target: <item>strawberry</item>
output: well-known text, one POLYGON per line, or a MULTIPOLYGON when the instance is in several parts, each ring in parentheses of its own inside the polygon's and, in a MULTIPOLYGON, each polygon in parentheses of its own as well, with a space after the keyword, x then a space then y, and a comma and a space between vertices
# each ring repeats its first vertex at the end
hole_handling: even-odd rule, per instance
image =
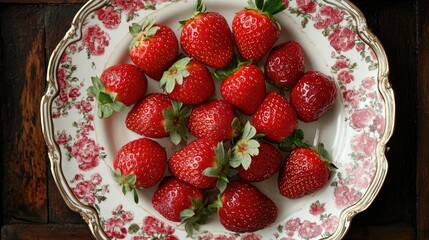
POLYGON ((203 202, 204 192, 200 189, 195 187, 176 178, 171 176, 165 178, 159 185, 157 189, 154 193, 152 197, 152 205, 155 210, 159 212, 162 216, 171 221, 176 222, 181 222, 181 218, 180 215, 183 210, 188 209, 192 210, 196 207, 192 203, 203 202))
POLYGON ((273 16, 275 14, 282 11, 286 8, 282 1, 283 0, 249 0, 249 6, 235 15, 232 24, 232 32, 235 43, 242 58, 246 60, 252 60, 256 63, 265 56, 279 38, 280 34, 280 25, 273 16))
POLYGON ((207 138, 212 139, 216 141, 226 141, 231 139, 237 135, 237 133, 240 129, 240 122, 236 116, 236 113, 232 105, 227 102, 228 101, 215 99, 197 106, 192 111, 189 118, 188 125, 188 129, 192 134, 198 138, 207 138))
POLYGON ((211 75, 205 66, 199 62, 190 58, 186 57, 179 60, 171 66, 168 70, 164 72, 162 79, 160 81, 160 86, 166 91, 168 96, 173 100, 188 104, 198 104, 208 99, 214 92, 214 84, 211 75))
POLYGON ((213 204, 218 208, 218 214, 221 224, 228 230, 241 233, 256 231, 262 229, 271 224, 276 220, 278 213, 278 209, 274 202, 251 184, 243 182, 230 182, 226 189, 221 195, 219 200, 213 204))
POLYGON ((109 67, 103 71, 100 78, 96 77, 91 77, 93 86, 90 86, 87 90, 88 94, 96 98, 98 105, 98 116, 101 118, 107 118, 115 111, 119 112, 125 110, 127 106, 131 106, 141 99, 145 94, 147 90, 147 81, 146 77, 142 71, 134 65, 130 64, 118 64, 109 67))
POLYGON ((329 178, 330 174, 329 166, 325 162, 324 158, 315 150, 309 147, 299 147, 293 149, 286 160, 280 171, 278 183, 279 183, 279 190, 281 194, 289 198, 294 199, 316 192, 325 186, 329 178))
POLYGON ((247 115, 252 115, 260 105, 264 98, 266 93, 265 86, 265 79, 262 70, 256 65, 252 64, 249 62, 240 62, 239 59, 237 63, 233 62, 231 64, 227 69, 215 72, 216 78, 223 80, 221 87, 221 94, 224 99, 234 105, 242 112, 247 115))
POLYGON ((281 44, 272 49, 269 55, 265 64, 265 73, 267 77, 270 81, 276 85, 281 86, 287 88, 291 88, 300 78, 304 73, 305 68, 304 61, 304 54, 302 48, 299 43, 293 41, 289 41, 281 44))
POLYGON ((337 168, 331 161, 328 151, 324 147, 323 143, 319 143, 316 148, 312 146, 306 141, 304 139, 304 134, 301 129, 297 129, 288 137, 279 144, 279 149, 290 153, 279 171, 278 185, 280 193, 285 196, 292 199, 298 198, 316 192, 325 186, 330 176, 330 172, 337 168))
POLYGON ((152 196, 152 207, 167 219, 174 222, 180 222, 185 223, 185 229, 189 236, 193 236, 193 229, 198 229, 200 224, 204 224, 211 213, 205 205, 206 201, 204 191, 198 188, 171 176, 169 176, 164 178, 152 196))
POLYGON ((259 133, 264 134, 266 139, 278 143, 293 133, 293 132, 297 127, 298 123, 298 119, 294 109, 288 101, 282 96, 277 92, 271 91, 267 95, 260 106, 257 110, 252 120, 253 125, 259 133))
POLYGON ((222 68, 226 67, 233 57, 233 48, 234 44, 229 26, 225 18, 217 12, 206 12, 206 6, 199 0, 197 2, 195 13, 190 19, 180 22, 182 25, 182 29, 180 39, 182 49, 186 54, 195 59, 210 67, 217 68, 222 68))
POLYGON ((299 119, 305 122, 313 122, 321 117, 330 109, 331 109, 335 102, 337 94, 336 85, 332 79, 321 72, 315 71, 309 71, 302 76, 292 89, 290 97, 291 102, 297 113, 299 119))
POLYGON ((275 174, 279 169, 281 165, 281 155, 277 148, 265 142, 259 141, 259 151, 258 155, 252 156, 251 159, 251 163, 247 170, 242 166, 240 166, 237 173, 239 177, 243 180, 250 182, 257 182, 265 180, 269 178, 275 174))
POLYGON ((212 139, 201 138, 193 141, 184 147, 174 153, 168 162, 169 168, 172 175, 183 181, 201 189, 217 187, 220 189, 224 189, 227 180, 224 171, 227 165, 229 153, 225 153, 222 142, 219 143, 212 139))
POLYGON ((130 26, 130 32, 134 37, 129 46, 129 53, 131 60, 151 78, 158 81, 162 76, 163 72, 171 66, 175 61, 179 52, 179 45, 178 40, 173 30, 167 26, 155 24, 155 19, 145 19, 142 25, 134 23, 130 26))
POLYGON ((155 185, 160 181, 164 174, 167 163, 167 157, 165 149, 155 141, 145 138, 139 138, 124 145, 117 153, 113 161, 114 172, 112 174, 117 183, 122 186, 122 190, 125 195, 127 192, 134 191, 134 200, 137 204, 138 200, 136 189, 148 188, 155 185))
POLYGON ((169 136, 174 144, 179 144, 182 139, 186 139, 188 134, 186 128, 187 118, 190 113, 190 109, 187 107, 183 107, 182 103, 171 101, 166 94, 158 93, 153 93, 148 95, 135 105, 128 114, 125 123, 127 128, 143 136, 154 138, 160 138, 169 136))

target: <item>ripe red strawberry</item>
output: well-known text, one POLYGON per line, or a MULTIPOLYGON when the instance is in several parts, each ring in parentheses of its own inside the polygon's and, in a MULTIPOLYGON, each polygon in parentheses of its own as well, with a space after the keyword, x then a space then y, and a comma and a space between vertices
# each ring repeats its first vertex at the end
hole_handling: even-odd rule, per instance
POLYGON ((141 135, 153 138, 160 138, 170 136, 173 143, 179 144, 181 140, 187 138, 187 131, 186 126, 187 118, 190 113, 190 109, 186 107, 182 108, 182 104, 178 102, 172 102, 167 95, 160 93, 153 93, 148 95, 136 104, 128 114, 125 123, 127 128, 141 135))
POLYGON ((265 73, 268 79, 276 85, 288 88, 291 88, 301 77, 304 73, 305 68, 304 61, 304 54, 302 49, 299 43, 293 41, 289 41, 281 44, 272 49, 265 64, 265 73))
POLYGON ((311 122, 316 120, 323 116, 334 105, 337 95, 336 85, 332 79, 321 72, 315 71, 309 71, 302 76, 292 89, 290 97, 291 102, 297 113, 299 119, 305 122, 311 122))
POLYGON ((159 212, 162 216, 171 221, 176 222, 181 222, 181 212, 186 209, 195 210, 199 207, 192 203, 198 203, 202 204, 203 202, 204 193, 203 190, 182 181, 174 177, 166 177, 160 184, 157 189, 154 193, 152 199, 152 204, 154 209, 159 212))
POLYGON ((111 66, 104 70, 100 78, 96 77, 91 77, 93 86, 92 86, 87 89, 88 94, 94 97, 98 103, 98 116, 101 118, 107 118, 115 111, 121 111, 125 110, 127 106, 131 106, 141 99, 145 94, 147 90, 147 81, 146 77, 142 71, 134 65, 130 64, 119 64, 111 66))
POLYGON ((198 0, 194 14, 189 20, 181 21, 182 29, 180 38, 181 46, 184 52, 191 57, 213 68, 222 68, 226 67, 233 57, 233 47, 234 45, 230 28, 225 18, 217 12, 206 12, 206 7, 201 0, 198 0))
POLYGON ((114 169, 113 176, 116 182, 122 186, 122 190, 124 194, 130 191, 134 191, 134 200, 138 203, 138 199, 136 189, 148 188, 155 185, 160 181, 164 174, 167 163, 167 157, 165 149, 155 141, 145 138, 139 138, 124 145, 117 153, 113 161, 113 167, 114 169))
POLYGON ((272 16, 275 14, 282 11, 286 8, 282 1, 282 0, 253 0, 249 2, 249 7, 237 13, 234 17, 232 24, 232 31, 235 43, 242 58, 246 60, 252 60, 256 63, 265 56, 279 38, 280 34, 280 26, 276 19, 272 16))
POLYGON ((293 131, 297 128, 298 120, 297 116, 294 109, 286 99, 277 92, 272 91, 268 93, 261 105, 256 112, 252 120, 252 124, 256 129, 258 133, 264 134, 266 139, 278 143, 293 133, 293 131))
POLYGON ((271 224, 277 219, 278 209, 274 202, 251 184, 243 182, 230 182, 225 191, 221 194, 220 203, 216 203, 218 205, 218 213, 221 224, 228 230, 241 233, 256 231, 262 229, 271 224))
POLYGON ((170 100, 165 94, 157 93, 148 94, 144 99, 134 106, 127 116, 126 120, 126 124, 127 128, 137 133, 148 137, 155 138, 159 138, 168 136, 169 134, 164 127, 165 123, 165 119, 162 113, 164 110, 172 107, 172 104, 170 100))
POLYGON ((319 146, 317 151, 309 147, 299 147, 293 149, 279 172, 279 179, 278 181, 280 194, 292 199, 298 198, 316 192, 325 186, 328 181, 330 174, 330 167, 327 158, 327 152, 323 148, 323 144, 319 146), (322 152, 318 149, 323 149, 322 152))
POLYGON ((216 141, 226 141, 231 139, 236 136, 237 133, 240 129, 240 122, 236 116, 236 113, 232 105, 227 102, 228 101, 215 99, 205 103, 204 103, 194 108, 192 111, 188 121, 188 131, 198 138, 205 138, 212 139, 216 141))
POLYGON ((185 229, 189 236, 193 236, 193 229, 199 229, 199 225, 206 223, 207 218, 211 213, 205 205, 206 201, 203 190, 189 184, 169 175, 162 181, 153 195, 152 200, 152 207, 167 219, 174 222, 180 222, 185 223, 185 229))
POLYGON ((227 69, 224 73, 219 71, 215 74, 218 79, 224 79, 221 85, 221 94, 224 99, 236 107, 242 112, 247 115, 252 115, 261 104, 266 94, 264 74, 261 69, 257 66, 248 62, 239 62, 236 68, 232 70, 227 69))
POLYGON ((282 157, 279 151, 273 146, 265 142, 259 141, 260 146, 258 147, 259 151, 258 155, 252 156, 251 159, 251 164, 247 170, 242 166, 240 166, 237 173, 240 178, 246 181, 251 182, 257 182, 265 180, 269 178, 275 174, 279 169, 281 165, 281 159, 282 157))
POLYGON ((179 52, 179 45, 178 40, 173 30, 167 26, 155 24, 155 19, 150 20, 146 19, 141 26, 135 23, 130 26, 130 31, 134 38, 130 44, 129 49, 129 54, 132 61, 150 77, 155 80, 159 81, 164 71, 170 67, 175 61, 179 52))
POLYGON ((222 144, 212 139, 201 138, 193 141, 184 147, 174 153, 168 162, 170 171, 172 175, 185 182, 202 189, 208 188, 212 188, 220 184, 221 180, 220 176, 223 169, 227 163, 227 159, 222 144), (206 171, 206 169, 211 169, 211 171, 206 171))
POLYGON ((211 75, 207 69, 202 63, 187 57, 186 57, 179 60, 164 73, 162 78, 160 81, 160 86, 166 91, 168 96, 173 100, 188 104, 198 104, 208 99, 214 92, 214 84, 211 75))

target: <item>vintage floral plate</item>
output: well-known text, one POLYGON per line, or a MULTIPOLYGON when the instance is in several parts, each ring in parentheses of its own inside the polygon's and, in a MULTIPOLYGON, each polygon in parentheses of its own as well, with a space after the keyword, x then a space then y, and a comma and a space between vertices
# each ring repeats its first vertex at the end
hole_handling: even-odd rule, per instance
MULTIPOLYGON (((388 64, 383 48, 377 39, 368 29, 362 13, 347 0, 286 0, 287 8, 276 16, 282 27, 280 42, 290 40, 298 41, 302 45, 306 55, 306 70, 319 70, 332 77, 338 86, 338 99, 333 109, 319 121, 311 124, 299 123, 309 141, 322 141, 332 156, 334 164, 338 167, 326 187, 316 193, 297 200, 289 200, 278 193, 275 177, 255 185, 275 201, 279 209, 279 215, 275 223, 263 230, 253 233, 239 234, 226 231, 214 216, 194 237, 200 239, 337 239, 344 236, 354 216, 369 206, 381 188, 387 172, 387 162, 384 154, 387 142, 393 132, 395 108, 394 95, 388 80, 388 64)), ((110 174, 112 160, 116 152, 122 145, 138 136, 125 128, 124 121, 127 112, 118 113, 108 120, 99 120, 96 115, 96 102, 85 91, 91 84, 91 76, 99 76, 105 68, 114 64, 128 61, 127 45, 131 38, 127 28, 134 22, 140 22, 146 17, 156 17, 157 22, 169 25, 179 35, 180 27, 178 21, 191 17, 196 0, 171 1, 165 0, 107 0, 97 1, 90 1, 77 13, 67 34, 54 51, 49 62, 47 78, 48 88, 41 102, 42 126, 49 153, 53 176, 68 206, 82 215, 97 239, 183 239, 187 236, 182 226, 168 221, 153 210, 150 200, 155 187, 139 191, 140 203, 135 205, 131 197, 122 193, 110 174)), ((206 0, 208 11, 220 11, 230 23, 235 13, 247 4, 247 0, 206 0)), ((150 80, 149 91, 159 91, 157 82, 150 80)), ((163 138, 160 142, 167 148, 169 155, 173 149, 163 138)))

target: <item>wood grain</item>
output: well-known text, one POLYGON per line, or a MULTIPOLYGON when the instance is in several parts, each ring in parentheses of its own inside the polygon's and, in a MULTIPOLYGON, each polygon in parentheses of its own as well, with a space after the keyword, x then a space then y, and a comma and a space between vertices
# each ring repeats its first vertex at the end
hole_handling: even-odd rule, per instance
POLYGON ((417 155, 417 160, 416 169, 418 169, 417 174, 416 187, 417 185, 417 235, 418 239, 429 239, 429 189, 428 185, 429 167, 429 150, 428 146, 429 140, 429 125, 428 121, 429 117, 429 10, 429 2, 425 0, 418 0, 417 2, 419 19, 418 21, 419 42, 417 64, 417 82, 418 111, 417 126, 419 130, 418 134, 417 155))
POLYGON ((415 232, 415 228, 411 225, 396 224, 398 225, 369 226, 359 226, 352 228, 348 234, 345 238, 345 240, 416 240, 415 232))
POLYGON ((377 209, 378 214, 372 214, 373 218, 378 222, 389 223, 396 221, 402 221, 411 223, 415 221, 415 203, 416 199, 415 194, 416 154, 417 134, 418 130, 415 123, 417 110, 416 93, 417 88, 416 81, 416 51, 417 41, 415 5, 404 2, 395 2, 383 7, 378 16, 379 26, 377 35, 384 46, 389 61, 390 71, 390 75, 389 79, 395 92, 396 110, 397 112, 394 132, 392 137, 387 146, 391 149, 386 154, 389 164, 389 171, 384 186, 372 207, 373 209, 377 209))
POLYGON ((43 8, 36 6, 21 8, 14 6, 1 7, 1 31, 3 53, 0 60, 9 66, 2 69, 1 75, 2 83, 2 110, 2 146, 3 198, 3 215, 10 219, 17 219, 36 222, 47 222, 48 218, 47 211, 47 182, 46 148, 40 127, 39 104, 40 98, 44 92, 45 81, 44 36, 43 8), (14 25, 3 24, 10 21, 14 25), (25 31, 16 31, 16 29, 25 29, 25 31))
POLYGON ((59 240, 57 239, 66 240, 70 240, 95 239, 87 226, 82 224, 11 224, 13 225, 8 225, 2 228, 2 239, 25 240, 59 240))

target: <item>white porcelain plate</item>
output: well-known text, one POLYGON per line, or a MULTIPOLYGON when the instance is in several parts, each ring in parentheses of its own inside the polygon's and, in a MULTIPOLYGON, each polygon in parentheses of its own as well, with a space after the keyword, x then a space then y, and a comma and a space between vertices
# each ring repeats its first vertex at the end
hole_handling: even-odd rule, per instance
MULTIPOLYGON (((299 127, 304 130, 307 141, 323 141, 338 169, 333 175, 326 187, 314 194, 295 200, 287 199, 278 193, 276 177, 255 184, 260 190, 274 200, 279 209, 279 215, 275 223, 260 231, 242 234, 228 232, 220 225, 216 216, 211 217, 194 237, 198 239, 314 239, 327 238, 338 239, 345 235, 352 217, 369 206, 383 184, 387 170, 387 162, 384 155, 385 145, 393 132, 395 108, 393 92, 388 81, 388 63, 382 46, 368 30, 362 13, 347 0, 286 0, 287 9, 275 16, 283 27, 279 42, 294 40, 301 44, 305 52, 306 70, 318 70, 332 77, 336 82, 339 94, 334 108, 320 120, 312 124, 299 123, 299 127)), ((121 146, 139 136, 126 128, 124 122, 127 112, 117 113, 107 120, 99 120, 96 115, 96 101, 85 92, 91 84, 91 77, 100 75, 105 68, 120 62, 129 62, 127 46, 131 38, 127 28, 134 22, 140 22, 146 17, 156 17, 156 22, 170 26, 180 36, 180 26, 178 21, 192 16, 196 0, 173 1, 163 0, 124 0, 93 1, 87 3, 75 16, 71 28, 52 54, 48 68, 48 88, 41 105, 42 123, 51 162, 52 173, 60 191, 69 207, 82 215, 97 239, 184 239, 186 235, 183 226, 170 222, 154 211, 151 205, 151 195, 156 187, 139 191, 140 203, 134 203, 132 196, 124 195, 109 173, 113 158, 121 146)), ((246 0, 205 0, 208 11, 218 11, 231 23, 234 14, 247 5, 246 0)), ((149 92, 159 92, 158 82, 149 79, 149 92)), ((167 148, 169 157, 174 150, 166 139, 157 140, 167 148)))

